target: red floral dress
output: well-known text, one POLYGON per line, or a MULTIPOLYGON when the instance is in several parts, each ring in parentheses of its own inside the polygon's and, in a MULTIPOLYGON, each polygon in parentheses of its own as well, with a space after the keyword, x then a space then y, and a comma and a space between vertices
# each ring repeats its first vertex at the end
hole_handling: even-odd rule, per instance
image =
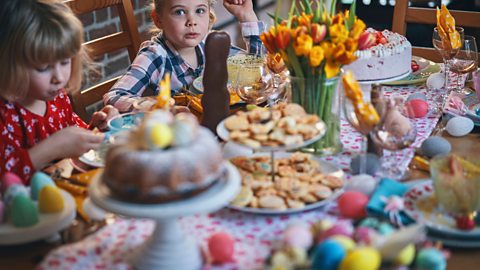
POLYGON ((74 125, 86 128, 87 126, 73 111, 70 100, 65 91, 63 91, 53 100, 47 102, 46 112, 44 116, 37 115, 29 111, 19 104, 14 102, 10 102, 4 99, 0 98, 0 175, 8 171, 16 173, 23 180, 25 184, 29 184, 31 176, 36 170, 33 166, 29 156, 28 149, 61 129, 74 125))

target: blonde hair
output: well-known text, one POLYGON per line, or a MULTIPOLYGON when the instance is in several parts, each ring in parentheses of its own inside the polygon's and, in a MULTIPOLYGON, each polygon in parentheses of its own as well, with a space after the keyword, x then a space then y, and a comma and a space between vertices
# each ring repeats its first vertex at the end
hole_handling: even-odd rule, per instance
MULTIPOLYGON (((216 15, 215 15, 213 6, 218 1, 214 0, 208 0, 209 8, 209 29, 211 29, 216 21, 216 15)), ((151 8, 153 12, 155 12, 157 15, 160 14, 165 0, 152 0, 151 8)), ((163 29, 159 29, 154 23, 150 31, 152 34, 156 34, 160 32, 163 29)))
POLYGON ((58 0, 10 0, 0 6, 0 40, 3 40, 0 44, 0 95, 5 98, 13 100, 25 97, 29 90, 30 81, 28 69, 42 64, 55 62, 65 59, 72 58, 72 67, 71 76, 66 87, 68 91, 80 89, 83 73, 83 67, 91 61, 82 45, 84 32, 82 24, 67 6, 58 0))

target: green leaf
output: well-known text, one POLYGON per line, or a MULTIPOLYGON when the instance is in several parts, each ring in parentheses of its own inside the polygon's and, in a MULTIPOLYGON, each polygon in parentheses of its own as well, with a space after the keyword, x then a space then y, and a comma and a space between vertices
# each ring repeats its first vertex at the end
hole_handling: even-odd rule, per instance
POLYGON ((306 14, 310 14, 314 13, 312 11, 312 7, 310 1, 311 0, 306 0, 302 1, 304 2, 304 10, 306 14))
POLYGON ((274 20, 274 24, 275 26, 283 21, 284 19, 280 17, 276 17, 276 15, 269 13, 267 13, 267 14, 270 18, 274 20))
POLYGON ((356 5, 356 0, 354 0, 349 10, 349 16, 347 20, 346 19, 346 24, 348 21, 348 25, 346 25, 347 29, 350 31, 353 26, 355 21, 356 5))
POLYGON ((289 12, 288 17, 289 19, 287 23, 287 27, 290 28, 291 28, 291 19, 293 15, 293 13, 295 9, 295 1, 292 1, 292 2, 289 12))
POLYGON ((330 15, 333 16, 336 14, 336 2, 337 2, 336 0, 332 0, 331 5, 330 11, 330 15))
POLYGON ((275 8, 274 19, 273 17, 274 21, 274 25, 276 28, 278 21, 278 17, 279 9, 280 9, 279 7, 281 6, 282 0, 279 0, 279 1, 276 6, 275 8))

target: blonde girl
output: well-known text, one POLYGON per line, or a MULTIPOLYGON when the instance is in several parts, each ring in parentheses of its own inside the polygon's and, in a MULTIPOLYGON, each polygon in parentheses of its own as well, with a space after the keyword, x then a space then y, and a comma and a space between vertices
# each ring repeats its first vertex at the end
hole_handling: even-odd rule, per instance
MULTIPOLYGON (((64 3, 54 0, 10 0, 0 4, 0 159, 0 175, 8 171, 16 173, 28 184, 33 172, 58 159, 78 156, 89 150, 98 148, 103 139, 103 135, 95 133, 87 129, 87 125, 73 112, 67 92, 78 90, 81 84, 83 66, 87 58, 82 46, 84 31, 81 23, 64 3)), ((111 108, 106 108, 101 112, 95 113, 91 126, 103 125, 109 113, 115 114, 111 108)))

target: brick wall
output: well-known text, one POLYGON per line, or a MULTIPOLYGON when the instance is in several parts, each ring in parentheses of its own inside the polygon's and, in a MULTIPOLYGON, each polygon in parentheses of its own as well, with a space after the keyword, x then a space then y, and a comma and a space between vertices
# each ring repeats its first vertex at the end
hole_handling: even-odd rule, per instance
MULTIPOLYGON (((86 41, 118 31, 121 27, 120 25, 116 8, 106 8, 80 17, 85 29, 85 39, 86 41)), ((114 77, 123 74, 130 63, 126 49, 113 53, 111 53, 99 59, 94 59, 97 64, 96 67, 99 72, 97 75, 92 74, 86 78, 83 89, 91 85, 114 77)), ((151 28, 150 7, 151 0, 131 0, 134 8, 134 12, 141 37, 141 42, 150 38, 149 29, 151 28)), ((222 0, 217 0, 215 7, 215 12, 217 16, 217 21, 214 28, 234 19, 222 6, 222 0)), ((238 24, 234 23, 222 29, 231 34, 232 43, 243 47, 243 43, 239 34, 239 29, 238 24)), ((268 0, 261 0, 257 2, 258 7, 268 6, 269 7, 257 13, 260 19, 267 22, 269 19, 266 12, 273 13, 274 1, 268 0)))

